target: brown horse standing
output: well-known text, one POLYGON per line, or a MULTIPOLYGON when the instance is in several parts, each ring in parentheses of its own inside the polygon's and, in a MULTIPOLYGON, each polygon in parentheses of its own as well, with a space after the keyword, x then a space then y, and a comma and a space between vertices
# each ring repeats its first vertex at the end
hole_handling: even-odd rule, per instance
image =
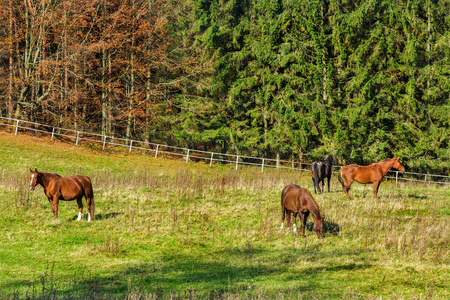
POLYGON ((90 178, 86 176, 61 177, 61 175, 41 172, 38 172, 36 168, 33 172, 30 168, 31 175, 30 190, 34 190, 36 185, 39 184, 43 186, 45 195, 46 195, 52 207, 53 213, 55 218, 58 219, 58 208, 59 200, 67 201, 76 200, 79 208, 79 211, 77 221, 81 221, 83 207, 82 200, 83 196, 85 197, 88 211, 88 222, 95 218, 95 206, 92 186, 90 178))
POLYGON ((399 158, 394 158, 392 159, 386 159, 376 163, 366 166, 361 166, 353 164, 342 167, 339 172, 338 178, 342 185, 344 191, 348 199, 350 199, 348 192, 353 182, 356 181, 363 184, 373 183, 373 194, 372 199, 376 198, 377 196, 378 189, 387 172, 392 168, 394 168, 402 172, 406 169, 402 164, 399 158), (343 178, 346 182, 344 184, 343 178))
POLYGON ((314 230, 319 238, 324 237, 323 227, 324 217, 321 217, 319 207, 317 203, 309 191, 294 184, 290 184, 283 189, 281 197, 282 217, 281 230, 283 227, 286 213, 287 215, 287 226, 290 227, 290 215, 293 214, 294 219, 293 226, 296 233, 296 216, 299 215, 302 223, 302 236, 305 237, 305 230, 307 219, 310 213, 312 214, 314 222, 313 230, 314 230))

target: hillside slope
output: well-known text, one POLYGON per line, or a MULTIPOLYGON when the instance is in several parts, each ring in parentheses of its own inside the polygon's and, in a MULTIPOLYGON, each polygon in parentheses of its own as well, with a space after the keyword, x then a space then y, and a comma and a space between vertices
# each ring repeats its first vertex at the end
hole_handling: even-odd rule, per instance
POLYGON ((448 299, 450 234, 448 229, 450 188, 402 183, 398 189, 388 181, 381 184, 378 200, 371 200, 371 188, 354 184, 351 200, 346 200, 336 180, 332 178, 332 191, 315 197, 325 217, 325 238, 319 240, 312 230, 312 218, 308 219, 306 239, 287 229, 280 231, 280 194, 283 187, 294 182, 312 190, 309 175, 299 181, 297 172, 276 169, 261 173, 260 168, 243 168, 237 171, 232 166, 197 163, 161 159, 146 155, 103 152, 42 139, 14 135, 0 132, 0 227, 4 233, 0 237, 0 298, 85 299, 138 298, 142 299, 167 298, 225 298, 230 299, 253 298, 361 299, 388 298, 448 299), (77 207, 75 202, 60 202, 59 220, 55 220, 41 186, 29 192, 29 168, 59 173, 64 176, 78 174, 89 175, 93 181, 97 215, 94 222, 76 221, 77 207))

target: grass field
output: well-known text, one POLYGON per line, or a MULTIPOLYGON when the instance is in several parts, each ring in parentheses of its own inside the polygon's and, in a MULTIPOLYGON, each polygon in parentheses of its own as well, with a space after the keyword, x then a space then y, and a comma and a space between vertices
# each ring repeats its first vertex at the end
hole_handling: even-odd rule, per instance
POLYGON ((58 142, 0 132, 0 277, 0 299, 200 299, 438 299, 450 299, 449 245, 450 187, 422 184, 382 182, 377 200, 371 200, 372 187, 354 183, 350 194, 353 198, 347 201, 335 177, 332 178, 332 191, 315 197, 325 217, 325 238, 319 240, 312 230, 312 217, 308 222, 307 238, 303 238, 287 230, 280 231, 280 192, 288 183, 295 183, 314 191, 309 175, 304 171, 300 181, 298 172, 274 169, 261 172, 260 168, 233 170, 234 166, 206 164, 154 158, 145 154, 105 152, 58 142), (77 202, 60 202, 59 220, 54 220, 51 208, 40 185, 34 192, 29 191, 29 168, 58 173, 64 176, 79 174, 90 176, 93 182, 96 207, 96 219, 89 224, 85 219, 77 223, 77 202))

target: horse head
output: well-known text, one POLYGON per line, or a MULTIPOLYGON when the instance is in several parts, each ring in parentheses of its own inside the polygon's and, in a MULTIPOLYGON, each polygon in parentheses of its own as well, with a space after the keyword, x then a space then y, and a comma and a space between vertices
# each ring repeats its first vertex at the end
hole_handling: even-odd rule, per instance
POLYGON ((405 167, 402 164, 399 157, 397 157, 394 161, 393 168, 394 168, 400 171, 400 172, 404 172, 405 171, 405 167))
POLYGON ((323 227, 325 217, 320 217, 316 220, 314 220, 313 230, 315 231, 319 239, 324 237, 324 231, 323 227))
POLYGON ((38 181, 39 173, 35 167, 35 169, 34 171, 30 169, 31 174, 30 183, 30 190, 34 190, 36 185, 37 185, 38 181))

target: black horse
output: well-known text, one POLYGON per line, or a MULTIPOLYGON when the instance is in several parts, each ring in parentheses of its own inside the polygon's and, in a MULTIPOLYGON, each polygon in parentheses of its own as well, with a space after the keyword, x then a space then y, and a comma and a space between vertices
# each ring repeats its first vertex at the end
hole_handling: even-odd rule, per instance
POLYGON ((319 183, 322 181, 322 191, 324 188, 324 179, 328 177, 328 192, 330 192, 330 181, 332 173, 333 156, 331 154, 323 161, 314 161, 311 166, 311 174, 314 186, 315 193, 317 194, 316 187, 320 195, 321 191, 319 183))

